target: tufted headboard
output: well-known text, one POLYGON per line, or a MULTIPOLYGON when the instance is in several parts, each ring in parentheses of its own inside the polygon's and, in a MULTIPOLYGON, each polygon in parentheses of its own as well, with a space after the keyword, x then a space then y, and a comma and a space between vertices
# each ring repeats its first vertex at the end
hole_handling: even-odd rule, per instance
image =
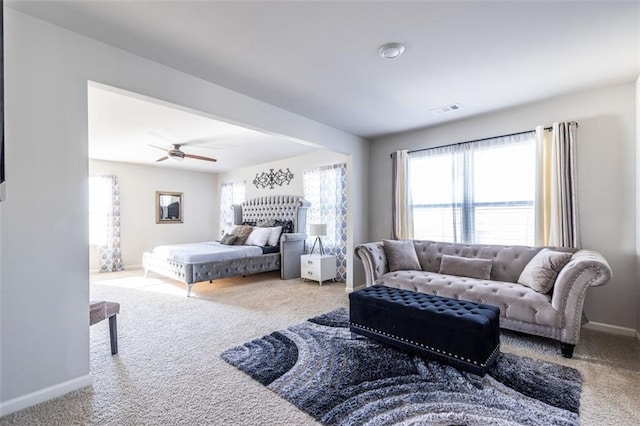
POLYGON ((295 233, 306 233, 306 213, 310 203, 301 196, 281 195, 273 195, 254 198, 246 201, 241 204, 232 206, 234 214, 233 216, 234 224, 240 224, 246 221, 254 221, 256 222, 273 219, 278 220, 292 220, 295 233))

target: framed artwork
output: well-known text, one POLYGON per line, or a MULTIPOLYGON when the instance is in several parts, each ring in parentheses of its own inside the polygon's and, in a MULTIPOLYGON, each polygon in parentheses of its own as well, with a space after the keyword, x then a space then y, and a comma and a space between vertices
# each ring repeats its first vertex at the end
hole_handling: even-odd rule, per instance
POLYGON ((183 194, 180 192, 176 192, 156 191, 156 224, 167 223, 183 223, 183 215, 182 211, 183 207, 183 194))

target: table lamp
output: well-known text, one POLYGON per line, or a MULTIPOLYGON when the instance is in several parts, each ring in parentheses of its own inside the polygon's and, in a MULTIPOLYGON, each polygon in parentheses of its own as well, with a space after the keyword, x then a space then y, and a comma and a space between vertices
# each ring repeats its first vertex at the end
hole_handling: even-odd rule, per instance
POLYGON ((311 236, 316 236, 312 249, 310 253, 312 255, 317 243, 319 246, 320 254, 324 256, 324 251, 321 238, 319 237, 327 235, 327 224, 309 224, 309 232, 311 236))

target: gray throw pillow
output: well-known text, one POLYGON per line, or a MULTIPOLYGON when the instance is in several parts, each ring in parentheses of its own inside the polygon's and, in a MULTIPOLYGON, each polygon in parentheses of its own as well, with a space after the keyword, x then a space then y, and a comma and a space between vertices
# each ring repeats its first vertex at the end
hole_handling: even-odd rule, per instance
POLYGON ((484 280, 489 280, 492 266, 492 259, 474 258, 470 258, 448 255, 443 255, 441 261, 439 272, 440 274, 461 276, 466 277, 484 280))
POLYGON ((237 240, 237 236, 229 234, 226 234, 221 238, 220 243, 224 245, 233 245, 236 240, 237 240))
POLYGON ((517 282, 520 284, 527 286, 540 293, 548 293, 553 287, 557 277, 562 268, 571 260, 572 253, 554 251, 546 248, 544 248, 535 255, 523 270, 517 282))
POLYGON ((390 271, 405 270, 422 270, 412 241, 410 240, 383 240, 383 246, 387 259, 390 271))

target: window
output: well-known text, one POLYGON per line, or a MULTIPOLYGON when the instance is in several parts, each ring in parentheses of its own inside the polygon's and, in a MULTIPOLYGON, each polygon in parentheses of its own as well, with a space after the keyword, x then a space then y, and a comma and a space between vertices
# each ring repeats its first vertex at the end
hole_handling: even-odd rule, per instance
POLYGON ((241 182, 225 183, 221 184, 220 201, 220 226, 222 230, 224 225, 233 223, 233 216, 232 205, 241 203, 245 201, 246 194, 245 185, 245 181, 241 182))
POLYGON ((413 215, 414 238, 431 240, 469 243, 534 245, 535 158, 535 131, 522 134, 419 151, 410 153, 409 166, 409 183, 412 200, 411 208, 413 215))
POLYGON ((90 244, 95 245, 102 246, 106 244, 107 240, 109 224, 109 218, 112 207, 112 184, 110 178, 103 176, 89 176, 89 206, 90 244))

